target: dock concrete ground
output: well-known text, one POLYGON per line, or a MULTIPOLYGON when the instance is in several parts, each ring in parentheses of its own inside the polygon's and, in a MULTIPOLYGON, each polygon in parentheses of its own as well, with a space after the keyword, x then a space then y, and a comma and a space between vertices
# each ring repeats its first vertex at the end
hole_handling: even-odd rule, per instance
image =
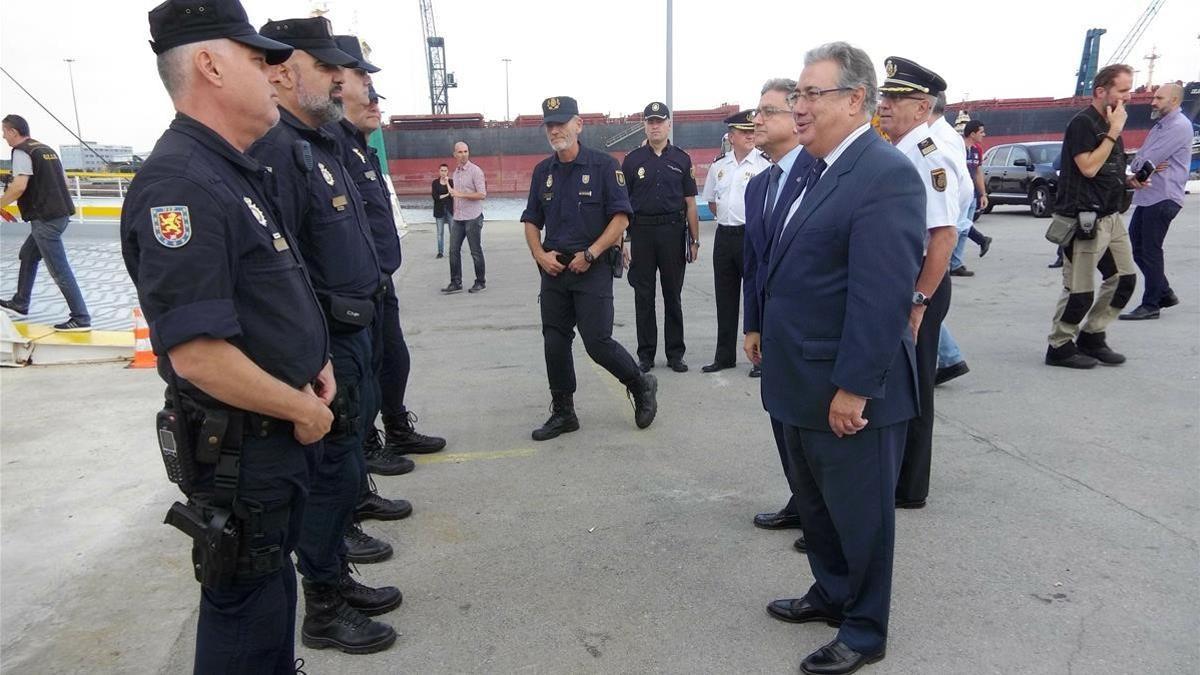
MULTIPOLYGON (((408 401, 423 431, 450 438, 444 453, 420 458, 415 473, 376 480, 383 494, 412 500, 416 513, 405 521, 366 524, 368 531, 394 542, 394 559, 358 568, 364 582, 402 587, 404 606, 382 617, 402 633, 390 651, 362 657, 297 648, 307 673, 787 673, 835 633, 825 625, 782 625, 763 611, 770 599, 801 595, 812 581, 806 559, 791 548, 795 533, 752 528, 752 514, 781 507, 788 495, 756 385, 746 365, 709 376, 698 371, 712 356, 715 328, 711 261, 712 223, 705 223, 701 262, 689 268, 684 294, 691 373, 673 374, 659 356, 660 410, 654 426, 639 432, 621 387, 576 347, 581 431, 537 444, 528 435, 548 414, 535 273, 517 223, 487 223, 488 288, 483 294, 440 295, 448 275, 429 227, 412 225, 398 282, 413 365, 408 401)), ((1130 358, 1124 366, 1079 372, 1041 364, 1061 279, 1043 235, 1047 222, 1004 206, 978 223, 996 241, 985 259, 968 247, 974 278, 956 279, 949 323, 965 352, 972 372, 938 389, 934 467, 928 508, 898 513, 891 631, 887 658, 864 673, 1194 673, 1200 671, 1200 429, 1200 197, 1191 194, 1166 239, 1167 270, 1182 303, 1154 322, 1114 322, 1108 341, 1130 358)), ((199 588, 191 578, 187 538, 160 522, 178 493, 165 479, 151 427, 164 386, 153 371, 94 365, 0 371, 0 669, 7 673, 189 673, 199 588)), ((632 292, 624 280, 615 283, 618 340, 634 348, 632 292)))

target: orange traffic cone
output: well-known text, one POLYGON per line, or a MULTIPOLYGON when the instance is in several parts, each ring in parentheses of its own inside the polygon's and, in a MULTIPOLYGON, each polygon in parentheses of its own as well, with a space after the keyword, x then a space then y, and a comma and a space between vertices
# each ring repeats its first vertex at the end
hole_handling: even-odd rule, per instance
POLYGON ((140 307, 133 308, 135 346, 133 359, 127 368, 156 368, 157 360, 152 348, 150 340, 150 332, 148 324, 144 317, 140 307))

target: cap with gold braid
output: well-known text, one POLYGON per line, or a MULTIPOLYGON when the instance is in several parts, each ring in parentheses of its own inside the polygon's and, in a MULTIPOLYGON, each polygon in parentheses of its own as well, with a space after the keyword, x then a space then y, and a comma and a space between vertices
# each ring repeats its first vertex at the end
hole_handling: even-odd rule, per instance
POLYGON ((880 91, 885 94, 896 94, 919 93, 935 96, 945 91, 947 86, 945 80, 936 73, 910 60, 900 57, 892 56, 885 59, 885 72, 886 78, 880 87, 880 91))

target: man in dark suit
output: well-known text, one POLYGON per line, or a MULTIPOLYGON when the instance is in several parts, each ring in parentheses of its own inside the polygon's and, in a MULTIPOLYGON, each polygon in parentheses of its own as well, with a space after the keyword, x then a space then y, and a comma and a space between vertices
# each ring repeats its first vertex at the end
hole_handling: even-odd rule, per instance
POLYGON ((921 261, 926 201, 921 180, 909 160, 872 131, 869 122, 877 96, 875 69, 865 52, 840 41, 808 51, 796 91, 790 96, 800 141, 815 160, 769 249, 762 315, 762 395, 765 409, 782 424, 791 486, 807 541, 809 562, 815 581, 804 597, 772 601, 766 610, 774 617, 787 622, 823 622, 840 626, 836 638, 802 660, 802 673, 847 674, 884 657, 890 604, 895 521, 894 494, 908 422, 918 411, 914 348, 908 320, 921 261))
MULTIPOLYGON (((758 107, 753 112, 755 143, 772 161, 772 167, 756 175, 747 186, 745 195, 746 213, 746 230, 744 236, 744 351, 753 364, 752 378, 761 374, 761 312, 770 244, 774 240, 770 233, 778 232, 779 222, 794 200, 813 160, 799 143, 797 131, 786 98, 795 88, 796 81, 779 77, 764 83, 758 107)), ((757 514, 753 521, 755 526, 769 530, 801 528, 793 497, 782 510, 757 514)), ((788 471, 787 458, 780 422, 772 417, 771 422, 776 444, 786 476, 788 471)), ((805 543, 802 535, 795 543, 797 550, 804 551, 805 543)))

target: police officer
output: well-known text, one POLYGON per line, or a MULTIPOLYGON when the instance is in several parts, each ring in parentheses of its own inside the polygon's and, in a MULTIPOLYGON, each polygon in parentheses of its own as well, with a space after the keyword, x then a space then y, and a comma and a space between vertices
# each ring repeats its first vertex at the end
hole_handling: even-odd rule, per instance
POLYGON ((352 513, 359 500, 363 470, 363 412, 373 407, 371 324, 382 284, 379 262, 358 190, 342 164, 336 138, 321 127, 342 117, 341 90, 345 81, 344 67, 354 67, 357 59, 337 49, 327 18, 316 17, 267 22, 259 32, 296 48, 288 60, 276 67, 272 78, 279 100, 279 123, 250 149, 250 154, 273 168, 283 220, 292 228, 329 326, 332 361, 340 396, 333 402, 337 421, 324 443, 324 450, 311 475, 310 497, 297 550, 305 597, 305 617, 300 634, 305 645, 314 648, 335 647, 349 653, 368 653, 388 648, 395 641, 395 630, 363 615, 387 612, 401 603, 401 593, 394 587, 371 589, 351 579, 346 562, 375 562, 391 556, 391 547, 352 528, 352 513), (349 552, 342 537, 349 529, 352 534, 349 552))
POLYGON ((671 127, 670 112, 665 104, 654 101, 645 107, 643 115, 647 143, 627 154, 620 167, 629 182, 629 193, 634 213, 629 232, 629 283, 634 288, 638 343, 637 354, 640 368, 646 373, 653 367, 657 349, 657 324, 655 312, 655 297, 656 276, 661 274, 665 318, 664 325, 665 351, 669 365, 676 373, 689 370, 683 358, 685 350, 681 294, 686 263, 696 260, 699 249, 699 224, 695 200, 697 193, 694 171, 690 155, 669 142, 671 127))
POLYGON ((583 127, 574 98, 562 96, 545 99, 542 104, 545 132, 554 153, 534 168, 527 205, 522 215, 527 243, 541 275, 540 304, 546 365, 552 400, 552 416, 531 435, 535 441, 547 440, 580 428, 572 400, 576 385, 572 353, 574 330, 577 326, 589 356, 621 381, 627 388, 634 405, 636 426, 646 429, 653 421, 657 409, 655 377, 641 372, 631 355, 611 337, 614 316, 612 288, 613 273, 622 265, 617 249, 631 213, 624 175, 611 155, 585 147, 578 140, 583 127))
POLYGON ((755 146, 753 110, 744 110, 726 118, 724 122, 729 128, 728 135, 732 150, 718 157, 711 165, 705 181, 703 196, 718 221, 713 247, 714 288, 717 313, 717 343, 713 362, 702 367, 702 372, 709 373, 733 367, 736 360, 738 318, 744 268, 743 250, 746 225, 745 191, 751 178, 770 167, 770 161, 755 146))
POLYGON ((365 210, 371 226, 385 281, 379 340, 383 347, 376 356, 381 398, 377 397, 385 428, 385 442, 381 451, 373 449, 380 445, 372 414, 367 421, 368 448, 375 457, 394 462, 403 461, 411 471, 412 461, 399 455, 411 453, 426 454, 443 450, 446 439, 415 432, 416 416, 405 407, 404 399, 410 371, 410 355, 400 323, 398 300, 393 277, 401 263, 401 249, 392 208, 391 195, 380 172, 381 165, 377 150, 367 142, 367 137, 381 127, 381 116, 378 102, 381 98, 371 85, 371 74, 380 69, 362 58, 361 42, 354 36, 336 36, 338 47, 359 59, 359 66, 347 71, 347 82, 343 93, 345 117, 336 127, 342 141, 343 161, 363 196, 365 210))
POLYGON ((294 673, 296 582, 290 555, 298 540, 308 489, 308 464, 314 461, 333 419, 329 405, 336 391, 325 324, 295 240, 271 198, 266 167, 243 153, 279 119, 267 66, 287 60, 292 48, 257 35, 238 0, 208 0, 201 15, 189 0, 168 0, 149 12, 151 43, 164 84, 178 113, 133 181, 125 199, 121 223, 122 255, 149 323, 160 376, 167 382, 167 409, 160 413, 159 439, 190 504, 171 509, 190 514, 200 524, 193 556, 202 585, 194 664, 195 673, 294 673), (209 451, 219 451, 217 464, 191 462, 183 455, 199 441, 209 451), (206 555, 210 540, 221 551, 231 543, 233 564, 206 555), (232 513, 226 528, 211 528, 232 513), (208 430, 202 439, 192 435, 196 429, 208 430))
POLYGON ((957 225, 960 215, 958 174, 955 168, 958 151, 938 147, 926 122, 939 94, 945 91, 946 83, 938 74, 908 59, 890 57, 885 60, 886 78, 880 88, 881 98, 878 108, 880 127, 897 149, 904 153, 916 168, 924 183, 926 195, 926 228, 925 256, 914 290, 909 324, 916 344, 920 416, 908 423, 906 442, 896 494, 896 508, 923 508, 928 494, 934 417, 934 392, 940 329, 951 303, 951 284, 948 268, 951 253, 957 242, 957 225))
MULTIPOLYGON (((327 126, 328 131, 338 138, 343 164, 357 186, 371 228, 386 284, 391 287, 391 276, 400 264, 400 245, 391 206, 390 194, 384 186, 376 151, 368 144, 365 135, 378 128, 380 121, 377 102, 373 105, 370 75, 380 69, 364 59, 359 39, 354 36, 336 36, 338 48, 356 58, 358 64, 345 70, 346 81, 343 90, 344 118, 327 126)), ((408 354, 399 325, 398 310, 394 302, 389 313, 385 299, 381 297, 372 327, 372 378, 374 408, 364 411, 364 470, 360 500, 355 510, 355 519, 398 520, 412 515, 412 505, 405 500, 390 500, 378 495, 373 480, 364 472, 368 469, 387 474, 405 473, 415 468, 411 460, 386 452, 379 440, 379 433, 373 424, 382 392, 395 390, 396 380, 389 377, 386 388, 381 380, 389 344, 403 350, 405 365, 408 354), (399 345, 389 342, 386 338, 398 335, 399 345)), ((406 370, 400 388, 407 382, 406 370)))

